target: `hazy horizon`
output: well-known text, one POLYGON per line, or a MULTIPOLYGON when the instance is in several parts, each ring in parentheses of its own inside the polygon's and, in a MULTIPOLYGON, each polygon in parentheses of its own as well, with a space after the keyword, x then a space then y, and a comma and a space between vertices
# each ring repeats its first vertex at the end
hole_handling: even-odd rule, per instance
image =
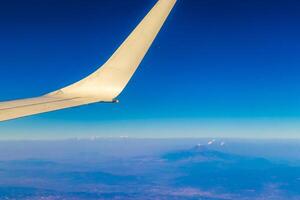
POLYGON ((300 195, 299 191, 300 161, 299 155, 300 149, 300 141, 253 141, 206 139, 137 139, 120 138, 118 139, 68 140, 54 141, 20 141, 0 142, 0 199, 11 199, 38 200, 42 199, 57 200, 65 199, 80 200, 112 200, 122 199, 131 200, 138 199, 149 200, 153 199, 168 200, 195 200, 199 199, 210 200, 255 200, 268 199, 272 200, 299 199, 300 195))

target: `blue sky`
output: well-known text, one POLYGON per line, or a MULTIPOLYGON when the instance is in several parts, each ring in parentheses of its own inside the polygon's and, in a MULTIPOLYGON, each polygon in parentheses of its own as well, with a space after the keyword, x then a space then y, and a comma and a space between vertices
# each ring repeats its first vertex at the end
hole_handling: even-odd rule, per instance
MULTIPOLYGON (((134 77, 119 98, 120 104, 98 104, 34 116, 0 124, 1 138, 28 138, 43 137, 48 138, 97 135, 104 136, 112 136, 129 135, 143 137, 194 137, 214 136, 225 137, 299 137, 300 97, 299 63, 300 41, 299 13, 300 3, 295 0, 276 1, 266 0, 239 1, 235 0, 180 0, 177 4, 149 52, 134 77)), ((103 64, 154 4, 155 0, 101 1, 58 0, 28 1, 0 1, 0 63, 1 77, 0 82, 1 100, 38 96, 69 84, 86 76, 103 64)))

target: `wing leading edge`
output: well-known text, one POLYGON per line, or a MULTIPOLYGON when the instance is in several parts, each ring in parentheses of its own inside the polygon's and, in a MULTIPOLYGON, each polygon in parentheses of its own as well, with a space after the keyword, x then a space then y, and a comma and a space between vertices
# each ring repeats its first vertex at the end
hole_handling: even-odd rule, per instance
POLYGON ((114 100, 124 89, 147 52, 177 0, 159 0, 155 5, 128 37, 104 65, 103 65, 96 71, 87 77, 75 83, 63 88, 39 97, 4 102, 0 102, 0 121, 8 120, 31 115, 67 108, 99 102, 114 102, 114 100))

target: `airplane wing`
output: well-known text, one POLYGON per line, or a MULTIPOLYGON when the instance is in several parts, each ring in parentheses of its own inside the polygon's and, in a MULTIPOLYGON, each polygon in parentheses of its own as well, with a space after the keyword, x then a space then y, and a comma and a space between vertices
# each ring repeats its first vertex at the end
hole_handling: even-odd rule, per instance
POLYGON ((105 64, 101 66, 98 70, 85 78, 75 83, 68 86, 42 96, 38 97, 4 102, 0 102, 0 121, 3 121, 17 118, 61 109, 99 102, 116 102, 115 98, 122 92, 131 78, 147 52, 170 12, 175 4, 176 0, 159 0, 155 5, 128 37, 121 45, 105 64))

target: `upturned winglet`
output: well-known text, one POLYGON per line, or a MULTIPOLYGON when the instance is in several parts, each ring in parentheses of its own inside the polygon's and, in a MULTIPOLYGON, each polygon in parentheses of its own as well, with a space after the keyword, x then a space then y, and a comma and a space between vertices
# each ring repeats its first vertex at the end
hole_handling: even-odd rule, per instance
POLYGON ((63 88, 39 97, 3 102, 0 103, 0 121, 3 121, 17 118, 46 112, 98 102, 116 102, 115 98, 122 92, 131 78, 147 52, 170 12, 175 4, 176 0, 159 0, 156 4, 140 23, 110 58, 107 62, 96 71, 87 77, 75 83, 63 88))

